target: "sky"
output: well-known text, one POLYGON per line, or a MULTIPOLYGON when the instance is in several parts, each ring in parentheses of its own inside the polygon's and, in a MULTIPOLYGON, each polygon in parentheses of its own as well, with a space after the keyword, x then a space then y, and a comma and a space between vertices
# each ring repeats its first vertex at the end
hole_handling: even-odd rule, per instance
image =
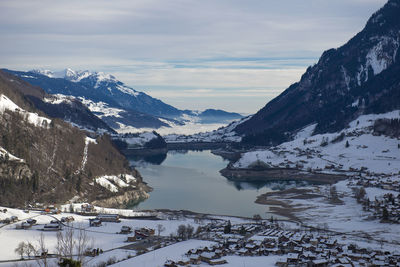
POLYGON ((324 50, 341 46, 362 29, 370 16, 384 4, 386 0, 225 0, 73 0, 67 1, 41 0, 0 0, 0 68, 19 70, 41 69, 60 70, 67 68, 111 73, 124 83, 181 109, 195 109, 218 108, 248 114, 255 112, 293 83, 299 80, 307 67, 316 63, 324 50))

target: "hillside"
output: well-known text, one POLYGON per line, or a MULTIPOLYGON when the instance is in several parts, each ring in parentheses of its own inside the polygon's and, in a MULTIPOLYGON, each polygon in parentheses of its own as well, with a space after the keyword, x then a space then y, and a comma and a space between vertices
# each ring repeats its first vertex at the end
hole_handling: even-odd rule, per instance
MULTIPOLYGON (((107 135, 87 137, 87 133, 57 118, 49 118, 42 112, 36 109, 34 103, 30 100, 30 96, 40 97, 41 91, 30 86, 20 79, 14 76, 0 72, 0 146, 1 150, 0 179, 0 204, 8 206, 20 206, 35 202, 64 202, 72 198, 101 201, 124 195, 137 199, 146 197, 145 188, 138 172, 130 169, 129 164, 113 145, 107 135), (104 186, 104 180, 116 186, 117 190, 111 190, 109 186, 104 186), (116 178, 103 177, 112 175, 116 178)), ((113 201, 114 206, 119 204, 113 201)), ((124 201, 128 201, 125 197, 124 201)))
POLYGON ((325 51, 322 55, 317 64, 308 68, 299 82, 292 85, 277 97, 268 103, 250 119, 235 128, 235 132, 245 136, 242 142, 252 145, 275 145, 292 139, 299 130, 309 125, 316 124, 313 134, 334 132, 342 130, 353 120, 360 115, 365 114, 388 112, 400 108, 400 78, 398 74, 400 70, 400 55, 398 51, 400 43, 400 0, 389 0, 387 4, 373 15, 368 21, 364 29, 343 46, 325 51))

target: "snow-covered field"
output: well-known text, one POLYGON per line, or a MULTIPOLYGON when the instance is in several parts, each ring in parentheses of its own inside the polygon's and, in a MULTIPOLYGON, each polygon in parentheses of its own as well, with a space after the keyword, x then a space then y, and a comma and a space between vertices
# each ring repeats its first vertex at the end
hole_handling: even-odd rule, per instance
MULTIPOLYGON (((398 242, 400 239, 400 224, 380 223, 378 219, 371 218, 371 212, 363 211, 362 205, 357 202, 353 195, 351 188, 347 184, 349 180, 343 180, 334 185, 343 204, 332 204, 327 197, 329 194, 329 186, 324 185, 314 186, 313 191, 324 196, 324 197, 308 199, 298 199, 290 195, 276 198, 294 207, 302 210, 294 213, 302 222, 308 225, 321 228, 327 227, 330 230, 356 235, 367 236, 372 236, 368 247, 379 249, 381 245, 377 242, 373 242, 372 239, 378 240, 382 240, 390 242, 398 242)), ((374 188, 366 188, 367 196, 372 200, 392 191, 374 188)), ((400 245, 390 245, 386 244, 384 249, 393 250, 398 250, 400 245)), ((347 242, 355 242, 353 238, 347 242)), ((307 189, 311 189, 308 185, 307 189)))
POLYGON ((400 169, 400 157, 399 140, 385 136, 377 136, 373 135, 372 130, 375 120, 384 118, 389 119, 396 118, 400 118, 400 111, 393 111, 388 113, 382 114, 363 115, 349 124, 349 128, 345 129, 338 133, 311 135, 315 124, 305 128, 299 132, 294 140, 266 150, 258 150, 245 153, 233 166, 237 168, 246 168, 256 161, 261 161, 273 167, 285 167, 296 168, 309 171, 313 171, 325 173, 361 173, 368 176, 385 175, 389 175, 393 177, 399 177, 400 169))

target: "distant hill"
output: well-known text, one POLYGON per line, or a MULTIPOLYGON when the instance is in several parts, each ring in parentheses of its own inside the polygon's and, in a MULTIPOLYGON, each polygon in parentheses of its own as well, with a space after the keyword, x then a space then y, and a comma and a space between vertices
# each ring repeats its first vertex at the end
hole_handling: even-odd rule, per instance
POLYGON ((364 29, 344 45, 336 49, 331 49, 324 52, 316 65, 309 67, 298 82, 292 85, 277 97, 268 103, 250 119, 237 126, 234 131, 245 136, 242 142, 253 145, 273 145, 292 139, 298 131, 309 125, 316 124, 313 134, 320 133, 336 132, 346 127, 348 123, 362 114, 379 113, 400 109, 400 55, 399 51, 400 41, 400 0, 390 0, 369 19, 364 29))

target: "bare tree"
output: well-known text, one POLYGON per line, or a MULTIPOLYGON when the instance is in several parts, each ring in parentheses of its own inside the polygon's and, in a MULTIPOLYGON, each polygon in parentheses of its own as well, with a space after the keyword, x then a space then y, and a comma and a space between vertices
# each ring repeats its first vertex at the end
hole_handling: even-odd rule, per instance
POLYGON ((162 224, 158 224, 157 227, 158 235, 159 237, 161 233, 166 230, 164 226, 162 224))
POLYGON ((188 239, 192 238, 194 231, 194 227, 188 224, 186 227, 186 234, 188 239))
POLYGON ((73 228, 68 225, 65 229, 64 232, 59 231, 58 233, 57 231, 57 246, 56 248, 58 256, 61 258, 63 257, 70 258, 72 257, 75 244, 74 233, 74 232, 73 228))
POLYGON ((18 256, 19 254, 22 260, 24 253, 25 255, 26 249, 26 243, 24 242, 20 242, 14 250, 14 252, 18 254, 18 256))
POLYGON ((26 253, 29 258, 30 258, 31 255, 35 255, 36 253, 36 249, 34 245, 32 243, 28 242, 27 241, 26 248, 26 253))
POLYGON ((186 226, 182 224, 183 225, 179 225, 177 231, 177 236, 182 239, 185 239, 186 235, 186 226))
POLYGON ((87 235, 87 233, 84 229, 80 228, 79 231, 76 243, 76 248, 78 259, 83 265, 85 256, 84 258, 85 253, 87 250, 89 245, 90 239, 87 235))
POLYGON ((68 224, 65 228, 64 232, 57 232, 57 253, 59 258, 73 259, 75 254, 77 261, 83 264, 84 263, 85 253, 89 247, 90 239, 87 234, 85 230, 81 228, 77 231, 68 224))
POLYGON ((39 247, 37 251, 38 254, 39 252, 41 256, 39 260, 38 261, 38 265, 40 266, 47 267, 48 265, 47 258, 48 250, 46 246, 45 241, 44 235, 45 234, 41 233, 38 241, 39 247))

